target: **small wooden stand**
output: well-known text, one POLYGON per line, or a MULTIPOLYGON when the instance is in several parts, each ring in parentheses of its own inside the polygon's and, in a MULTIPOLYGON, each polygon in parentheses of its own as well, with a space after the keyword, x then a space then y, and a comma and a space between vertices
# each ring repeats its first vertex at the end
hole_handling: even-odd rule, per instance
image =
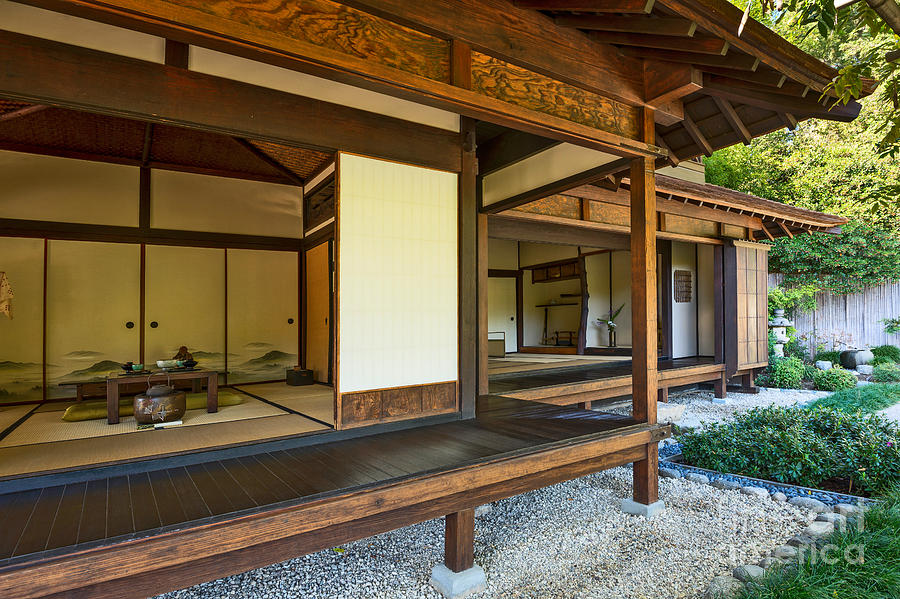
POLYGON ((106 379, 107 391, 107 400, 108 424, 119 424, 119 410, 120 386, 125 384, 142 382, 155 383, 179 380, 193 380, 193 392, 200 392, 203 379, 207 379, 207 411, 212 414, 218 411, 218 372, 206 370, 195 370, 196 371, 166 372, 110 377, 106 379))

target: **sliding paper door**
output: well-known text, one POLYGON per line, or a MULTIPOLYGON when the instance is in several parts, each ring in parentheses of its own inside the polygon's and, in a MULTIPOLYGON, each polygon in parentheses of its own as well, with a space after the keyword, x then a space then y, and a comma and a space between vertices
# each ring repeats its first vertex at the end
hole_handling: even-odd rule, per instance
POLYGON ((228 382, 232 384, 254 381, 284 379, 286 368, 297 365, 298 353, 298 252, 228 249, 227 254, 227 312, 228 382))
MULTIPOLYGON (((13 238, 0 238, 0 273, 4 273, 8 284, 7 295, 11 290, 10 313, 0 312, 0 404, 17 402, 41 400, 43 379, 42 366, 44 241, 39 239, 13 238)), ((0 302, 8 298, 0 288, 0 302)))
POLYGON ((187 346, 200 368, 224 371, 226 365, 225 342, 225 249, 219 249, 148 245, 146 249, 145 336, 145 360, 153 366, 157 360, 173 358, 180 346, 187 346))
POLYGON ((128 361, 138 362, 140 354, 139 320, 140 316, 140 245, 124 244, 51 240, 48 244, 47 269, 47 397, 74 396, 72 388, 60 388, 59 382, 86 381, 102 382, 109 374, 118 372, 121 363, 128 361))
POLYGON ((331 347, 331 313, 332 281, 330 253, 331 240, 305 251, 306 345, 305 368, 312 370, 314 379, 319 382, 330 383, 331 347))

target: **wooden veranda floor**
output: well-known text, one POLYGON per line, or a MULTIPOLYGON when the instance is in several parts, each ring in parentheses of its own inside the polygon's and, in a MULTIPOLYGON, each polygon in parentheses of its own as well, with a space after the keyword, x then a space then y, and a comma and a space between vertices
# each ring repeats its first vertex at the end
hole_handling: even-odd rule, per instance
MULTIPOLYGON (((575 366, 570 368, 557 367, 552 369, 506 374, 491 375, 489 379, 489 389, 491 393, 512 397, 563 405, 603 399, 631 394, 632 363, 628 357, 617 361, 575 366)), ((665 388, 716 380, 721 377, 725 369, 724 364, 716 364, 712 357, 690 357, 685 358, 658 360, 659 386, 665 388)))
POLYGON ((0 495, 4 526, 0 528, 0 597, 37 597, 67 592, 67 596, 146 596, 250 569, 604 469, 646 457, 647 446, 669 434, 666 427, 642 424, 625 417, 497 397, 480 398, 476 418, 329 442, 329 434, 316 435, 315 445, 307 438, 298 446, 263 444, 254 452, 231 457, 198 455, 129 466, 112 475, 107 468, 62 483, 58 475, 45 477, 43 485, 29 479, 22 489, 0 495))

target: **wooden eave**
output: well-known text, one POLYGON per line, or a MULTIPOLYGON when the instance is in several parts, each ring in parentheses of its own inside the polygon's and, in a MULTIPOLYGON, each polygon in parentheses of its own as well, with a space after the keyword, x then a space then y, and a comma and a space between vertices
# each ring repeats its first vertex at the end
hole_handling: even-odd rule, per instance
MULTIPOLYGON (((726 0, 666 0, 638 2, 605 2, 598 0, 578 2, 559 2, 552 0, 518 0, 517 5, 541 11, 555 20, 558 25, 580 29, 600 43, 616 47, 623 56, 645 60, 645 103, 656 110, 657 144, 669 151, 671 163, 711 153, 717 149, 738 143, 748 143, 754 138, 785 127, 793 129, 800 121, 810 118, 845 121, 853 120, 861 109, 857 102, 836 106, 830 91, 823 99, 821 95, 838 71, 797 48, 760 23, 750 19, 738 36, 742 11, 726 0)), ((870 80, 864 87, 864 96, 874 91, 870 80)))

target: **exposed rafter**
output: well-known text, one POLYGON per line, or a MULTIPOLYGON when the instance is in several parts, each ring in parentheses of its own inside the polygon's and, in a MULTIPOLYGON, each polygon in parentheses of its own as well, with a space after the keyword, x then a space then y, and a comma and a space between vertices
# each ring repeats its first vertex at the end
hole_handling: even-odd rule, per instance
POLYGON ((636 14, 649 14, 653 8, 656 0, 514 0, 516 5, 520 7, 538 10, 598 13, 636 14))
POLYGON ((619 32, 591 31, 589 35, 598 42, 616 45, 630 46, 640 48, 648 48, 722 56, 726 54, 729 47, 729 43, 719 38, 703 35, 695 35, 689 38, 651 34, 638 34, 619 32))
POLYGON ((37 104, 28 106, 2 114, 0 114, 0 122, 4 122, 30 115, 48 108, 44 105, 37 104))
POLYGON ((753 139, 751 134, 732 105, 728 100, 717 97, 713 98, 723 115, 725 116, 731 127, 738 135, 745 144, 750 144, 753 139))
POLYGON ((583 30, 619 32, 670 36, 689 37, 693 36, 697 28, 696 23, 686 19, 665 17, 652 19, 641 16, 623 16, 605 15, 601 16, 587 15, 562 15, 556 17, 556 23, 561 26, 583 29, 583 30))
POLYGON ((727 77, 731 79, 745 81, 760 86, 776 87, 777 88, 783 86, 787 79, 785 75, 764 66, 762 66, 753 71, 744 70, 725 67, 718 67, 710 65, 703 65, 702 70, 706 73, 727 77))
POLYGON ((266 164, 285 176, 288 180, 301 187, 305 186, 305 181, 290 169, 255 145, 250 141, 244 138, 238 137, 233 137, 234 141, 236 142, 266 164))
POLYGON ((674 50, 666 50, 651 48, 639 48, 626 47, 619 49, 624 55, 654 60, 692 64, 702 67, 706 66, 727 68, 746 71, 756 71, 761 61, 756 57, 744 54, 731 53, 726 56, 674 50))
POLYGON ((495 137, 477 146, 478 174, 483 176, 523 160, 560 143, 558 141, 515 130, 511 130, 495 137))
POLYGON ((676 153, 671 149, 665 141, 663 136, 658 127, 656 133, 656 144, 668 151, 668 161, 672 163, 673 166, 678 166, 680 160, 676 153))
POLYGON ((689 114, 685 110, 685 115, 682 124, 685 129, 698 147, 702 148, 704 154, 708 156, 712 154, 713 148, 689 114))
POLYGON ((781 228, 789 238, 793 239, 794 235, 785 223, 781 221, 778 221, 778 223, 781 228))
POLYGON ((798 98, 762 91, 735 89, 715 82, 707 81, 704 86, 703 93, 755 106, 776 112, 789 112, 796 114, 846 122, 851 121, 858 115, 860 108, 858 103, 828 107, 808 99, 798 98))

